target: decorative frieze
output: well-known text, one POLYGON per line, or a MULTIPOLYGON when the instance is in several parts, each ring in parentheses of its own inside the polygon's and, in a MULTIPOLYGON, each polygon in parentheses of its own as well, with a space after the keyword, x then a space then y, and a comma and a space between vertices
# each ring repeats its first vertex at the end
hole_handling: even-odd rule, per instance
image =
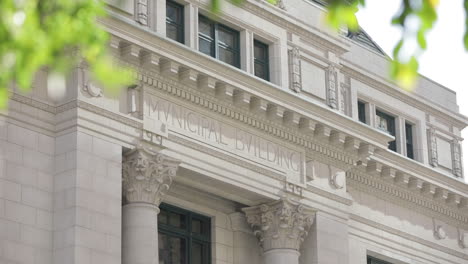
POLYGON ((428 142, 429 152, 429 156, 430 160, 429 161, 432 166, 436 167, 438 166, 438 162, 437 143, 436 132, 434 127, 430 127, 427 131, 428 142))
POLYGON ((122 174, 123 178, 123 195, 126 203, 140 202, 153 204, 158 206, 171 184, 173 178, 176 174, 177 169, 180 162, 165 155, 142 146, 138 146, 138 147, 124 154, 123 166, 123 170, 122 174))
POLYGON ((294 47, 288 51, 289 55, 289 65, 291 89, 292 90, 296 92, 301 92, 302 88, 301 71, 301 57, 300 50, 298 47, 294 47))
POLYGON ((299 251, 302 242, 308 233, 308 231, 314 220, 314 212, 309 208, 295 201, 288 199, 283 199, 277 201, 243 209, 247 217, 247 221, 252 227, 256 236, 258 237, 260 244, 265 252, 274 249, 291 249, 299 251))

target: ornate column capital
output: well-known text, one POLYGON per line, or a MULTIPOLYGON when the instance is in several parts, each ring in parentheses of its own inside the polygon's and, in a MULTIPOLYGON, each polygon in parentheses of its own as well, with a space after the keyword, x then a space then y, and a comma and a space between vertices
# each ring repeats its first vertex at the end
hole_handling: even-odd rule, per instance
POLYGON ((277 201, 243 209, 247 217, 247 222, 251 225, 254 230, 254 234, 258 237, 260 244, 265 252, 274 249, 291 249, 299 251, 302 242, 308 233, 308 231, 313 222, 315 214, 311 209, 290 199, 283 199, 277 201))
POLYGON ((123 193, 126 203, 139 202, 154 204, 154 205, 159 206, 160 202, 172 183, 172 179, 176 174, 180 161, 167 156, 140 146, 124 154, 123 167, 123 193))

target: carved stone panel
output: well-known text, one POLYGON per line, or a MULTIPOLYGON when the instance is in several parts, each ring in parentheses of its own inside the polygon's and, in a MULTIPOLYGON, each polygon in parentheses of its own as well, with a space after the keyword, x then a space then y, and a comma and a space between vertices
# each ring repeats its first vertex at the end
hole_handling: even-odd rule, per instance
POLYGON ((430 127, 427 131, 428 136, 428 140, 430 164, 435 167, 439 166, 438 165, 438 161, 437 142, 436 133, 434 128, 432 127, 430 127))
POLYGON ((452 142, 452 161, 453 165, 452 166, 452 170, 453 174, 457 177, 462 177, 461 149, 460 144, 458 141, 459 140, 454 139, 452 142))
POLYGON ((141 24, 147 26, 148 26, 148 0, 137 0, 136 5, 136 21, 141 24))
POLYGON ((337 94, 338 84, 338 70, 335 65, 330 64, 327 70, 327 103, 331 108, 336 109, 338 108, 337 94))
POLYGON ((291 89, 296 92, 300 92, 302 89, 301 70, 301 66, 300 49, 297 47, 295 47, 288 51, 289 55, 289 64, 291 89))

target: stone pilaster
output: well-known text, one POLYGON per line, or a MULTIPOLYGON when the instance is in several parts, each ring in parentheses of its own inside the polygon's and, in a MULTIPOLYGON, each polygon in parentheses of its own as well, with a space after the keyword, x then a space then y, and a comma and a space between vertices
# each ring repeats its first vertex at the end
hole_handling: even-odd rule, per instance
POLYGON ((163 154, 142 147, 138 147, 124 155, 123 166, 123 189, 124 203, 122 217, 122 264, 151 264, 158 263, 159 259, 158 248, 158 234, 157 219, 159 211, 158 207, 165 194, 169 189, 180 162, 163 154))
POLYGON ((283 250, 287 249, 299 252, 300 247, 302 242, 307 235, 309 229, 313 222, 314 216, 314 212, 303 205, 288 199, 283 199, 269 203, 242 209, 246 214, 248 223, 252 226, 254 233, 258 238, 264 252, 272 250, 283 250))

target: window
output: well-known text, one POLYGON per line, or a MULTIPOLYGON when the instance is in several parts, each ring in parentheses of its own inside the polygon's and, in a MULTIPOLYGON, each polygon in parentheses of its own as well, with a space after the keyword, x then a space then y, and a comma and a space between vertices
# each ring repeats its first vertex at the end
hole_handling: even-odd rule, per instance
MULTIPOLYGON (((388 133, 393 136, 397 135, 396 134, 395 123, 395 119, 394 117, 382 112, 378 110, 376 111, 377 121, 377 128, 378 128, 388 133)), ((396 153, 396 140, 394 140, 389 143, 389 149, 395 151, 396 153)))
POLYGON ((360 101, 358 101, 358 115, 359 121, 363 123, 367 123, 366 116, 366 104, 364 102, 360 101))
POLYGON ((412 129, 413 131, 413 126, 407 122, 405 122, 405 126, 406 144, 406 156, 409 158, 414 159, 414 151, 413 138, 413 134, 412 129))
POLYGON ((184 44, 184 18, 183 14, 184 8, 183 6, 172 1, 166 1, 166 36, 169 38, 184 44))
POLYGON ((210 246, 211 242, 211 227, 210 218, 179 208, 164 204, 160 205, 160 212, 158 217, 159 263, 164 264, 209 264, 211 260, 210 246))
POLYGON ((221 24, 215 22, 201 15, 199 17, 199 49, 201 52, 218 59, 226 63, 236 67, 240 67, 239 44, 239 32, 221 24))
POLYGON ((392 264, 392 263, 385 261, 369 256, 367 256, 367 264, 392 264))
POLYGON ((255 76, 256 76, 263 79, 267 81, 269 81, 269 62, 268 45, 256 40, 254 40, 254 72, 255 76))

